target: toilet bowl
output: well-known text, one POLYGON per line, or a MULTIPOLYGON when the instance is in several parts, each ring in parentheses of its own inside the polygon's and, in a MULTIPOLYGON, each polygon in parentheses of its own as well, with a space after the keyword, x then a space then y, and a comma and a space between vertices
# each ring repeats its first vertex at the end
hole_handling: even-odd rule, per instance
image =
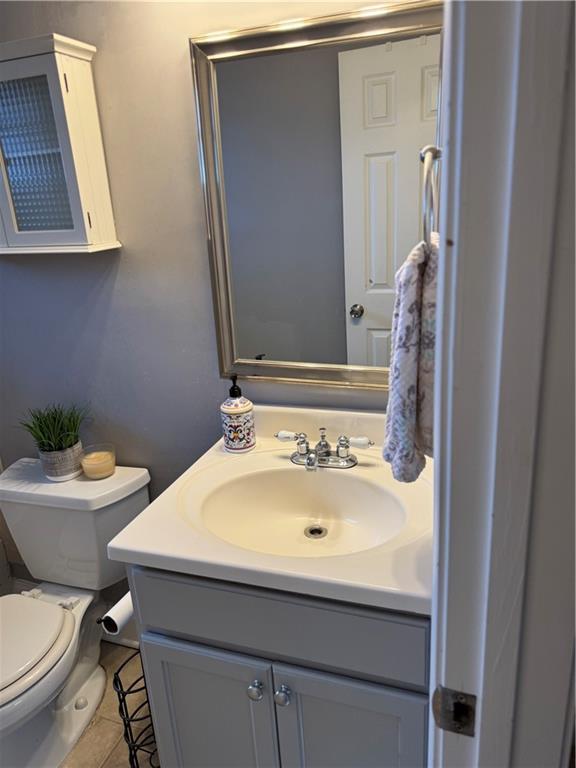
POLYGON ((93 715, 103 695, 106 677, 98 663, 100 634, 96 620, 98 614, 96 594, 41 582, 35 595, 7 595, 0 598, 0 752, 3 764, 10 766, 57 766, 76 742, 93 715))
POLYGON ((36 460, 27 459, 17 462, 0 475, 0 505, 8 526, 30 572, 39 582, 33 589, 0 597, 0 752, 2 764, 14 768, 39 766, 50 768, 60 765, 91 719, 101 700, 106 682, 105 672, 99 665, 101 630, 96 620, 105 611, 99 591, 125 577, 124 570, 106 558, 106 543, 147 505, 149 476, 147 470, 119 467, 113 477, 98 481, 79 478, 64 483, 52 484, 44 478, 36 460))

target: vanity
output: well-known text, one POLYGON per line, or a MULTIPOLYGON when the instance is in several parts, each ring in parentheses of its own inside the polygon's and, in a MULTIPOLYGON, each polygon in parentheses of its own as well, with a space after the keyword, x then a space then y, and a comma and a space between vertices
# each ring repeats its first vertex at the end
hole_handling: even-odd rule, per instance
MULTIPOLYGON (((427 744, 433 512, 432 469, 430 463, 415 484, 396 483, 381 456, 385 415, 378 413, 260 406, 255 409, 257 445, 249 454, 230 455, 219 441, 109 544, 109 556, 127 564, 157 742, 162 767, 356 768, 425 766, 427 744)), ((239 376, 249 397, 251 383, 322 385, 327 403, 342 402, 349 389, 370 390, 386 408, 396 271, 421 237, 421 149, 429 150, 437 131, 442 4, 427 1, 379 9, 192 39, 190 49, 221 377, 239 376)))
POLYGON ((412 485, 397 484, 379 455, 385 420, 383 414, 256 406, 257 448, 244 455, 230 455, 219 441, 109 544, 109 557, 126 563, 140 636, 143 662, 162 766, 176 766, 308 766, 312 767, 421 766, 425 764, 428 718, 429 632, 432 562, 432 466, 412 485), (339 436, 368 438, 374 446, 354 450, 357 466, 308 468, 290 460, 296 445, 278 441, 274 434, 291 431, 314 442, 322 426, 333 449, 339 436))

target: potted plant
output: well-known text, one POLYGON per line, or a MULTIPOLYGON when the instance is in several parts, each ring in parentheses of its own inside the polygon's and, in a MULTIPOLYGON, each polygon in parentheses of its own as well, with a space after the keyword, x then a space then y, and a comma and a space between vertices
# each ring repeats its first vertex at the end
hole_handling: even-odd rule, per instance
POLYGON ((76 477, 81 474, 82 445, 79 436, 79 429, 87 414, 87 409, 76 405, 66 406, 56 404, 40 409, 29 409, 28 417, 20 422, 21 426, 31 434, 36 443, 43 471, 47 478, 54 481, 65 481, 76 477))

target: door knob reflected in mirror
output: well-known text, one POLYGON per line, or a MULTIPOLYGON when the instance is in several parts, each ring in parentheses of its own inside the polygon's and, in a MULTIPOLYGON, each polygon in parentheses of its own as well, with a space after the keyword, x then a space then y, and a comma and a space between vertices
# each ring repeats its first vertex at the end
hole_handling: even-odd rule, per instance
POLYGON ((360 319, 364 314, 365 309, 363 305, 356 303, 350 307, 349 313, 353 319, 360 319))

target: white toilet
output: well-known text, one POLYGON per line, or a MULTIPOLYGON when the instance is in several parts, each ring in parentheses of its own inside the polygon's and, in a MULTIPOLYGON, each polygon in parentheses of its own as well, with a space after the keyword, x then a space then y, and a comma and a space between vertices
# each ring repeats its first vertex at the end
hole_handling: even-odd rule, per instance
POLYGON ((105 686, 105 672, 99 665, 101 630, 96 621, 105 608, 99 601, 99 591, 123 579, 125 575, 124 565, 107 560, 106 544, 147 506, 149 475, 147 469, 118 467, 114 476, 93 482, 82 476, 64 483, 53 483, 44 477, 37 459, 20 459, 0 475, 0 506, 11 533, 27 567, 39 584, 29 591, 0 597, 0 753, 2 765, 14 768, 37 766, 53 768, 62 762, 92 717, 101 700, 105 686))

